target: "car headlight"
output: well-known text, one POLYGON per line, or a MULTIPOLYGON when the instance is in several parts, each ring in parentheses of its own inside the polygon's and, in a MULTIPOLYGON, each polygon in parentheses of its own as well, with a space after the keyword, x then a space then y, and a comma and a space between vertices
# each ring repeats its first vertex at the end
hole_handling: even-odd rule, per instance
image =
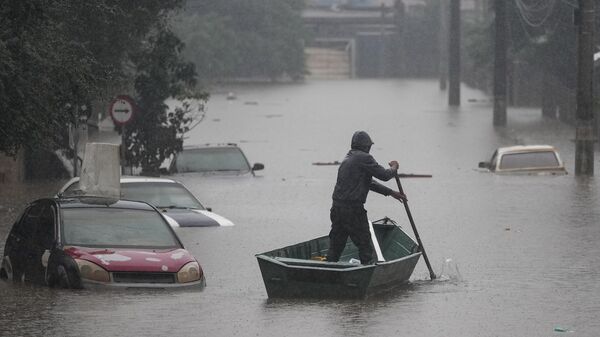
POLYGON ((202 270, 198 262, 190 262, 185 265, 181 268, 177 274, 177 278, 179 283, 186 283, 200 280, 202 276, 202 270))
POLYGON ((87 261, 88 260, 75 259, 79 269, 81 278, 94 281, 103 282, 110 282, 110 276, 108 272, 97 264, 87 261))

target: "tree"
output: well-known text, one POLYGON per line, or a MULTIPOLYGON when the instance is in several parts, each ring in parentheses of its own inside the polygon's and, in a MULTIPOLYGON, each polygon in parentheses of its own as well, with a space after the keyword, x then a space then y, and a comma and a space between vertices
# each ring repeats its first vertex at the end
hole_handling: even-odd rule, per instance
POLYGON ((142 48, 147 36, 166 21, 169 12, 182 6, 185 0, 146 0, 142 1, 90 0, 84 2, 55 0, 5 0, 0 3, 0 151, 14 156, 20 148, 44 148, 50 150, 66 147, 67 138, 66 127, 78 118, 78 106, 99 98, 107 98, 132 81, 135 71, 132 67, 131 56, 142 48))
POLYGON ((182 150, 183 134, 188 131, 191 124, 194 120, 193 114, 196 110, 191 107, 189 101, 185 101, 181 107, 169 108, 166 103, 166 99, 173 98, 185 99, 194 98, 204 101, 208 98, 206 94, 194 94, 193 89, 196 83, 196 74, 193 64, 182 61, 181 54, 184 44, 169 30, 164 25, 150 35, 145 46, 132 59, 136 69, 135 88, 137 95, 138 115, 126 128, 128 163, 135 166, 141 166, 143 175, 155 175, 159 173, 159 169, 164 160, 173 154, 182 150))
POLYGON ((231 18, 220 16, 213 13, 205 15, 194 14, 178 15, 178 22, 175 27, 178 34, 182 39, 186 46, 183 51, 184 58, 193 62, 201 79, 208 82, 212 82, 217 81, 223 78, 231 78, 235 76, 235 66, 241 62, 242 58, 240 54, 240 50, 233 48, 237 43, 236 31, 232 28, 231 18))
POLYGON ((0 2, 0 151, 13 155, 22 147, 52 147, 60 143, 65 126, 75 118, 73 109, 68 108, 68 103, 72 105, 98 88, 89 70, 95 63, 93 57, 83 45, 70 40, 64 33, 64 26, 58 25, 55 11, 59 6, 54 1, 34 0, 6 1, 0 2))
MULTIPOLYGON (((507 3, 510 37, 509 54, 512 62, 525 64, 539 73, 544 73, 552 75, 566 87, 571 87, 575 86, 576 66, 576 27, 573 22, 573 6, 566 2, 558 2, 551 8, 552 12, 545 13, 538 8, 539 12, 521 13, 521 9, 512 2, 507 3), (544 22, 525 22, 529 20, 538 20, 543 13, 544 22), (528 15, 527 20, 521 15, 528 15)), ((469 77, 474 79, 469 83, 485 89, 491 82, 493 59, 493 24, 489 21, 477 21, 469 23, 466 32, 466 52, 467 60, 465 69, 469 77)), ((538 2, 537 6, 547 6, 550 2, 538 2)), ((600 1, 596 1, 598 8, 600 1)), ((530 10, 535 11, 535 6, 530 10)))
POLYGON ((214 81, 239 78, 264 78, 274 80, 286 76, 296 79, 302 78, 305 72, 304 61, 304 33, 302 20, 300 15, 303 5, 303 1, 285 0, 199 0, 189 4, 184 14, 174 18, 174 29, 186 44, 185 57, 196 64, 200 77, 214 81))

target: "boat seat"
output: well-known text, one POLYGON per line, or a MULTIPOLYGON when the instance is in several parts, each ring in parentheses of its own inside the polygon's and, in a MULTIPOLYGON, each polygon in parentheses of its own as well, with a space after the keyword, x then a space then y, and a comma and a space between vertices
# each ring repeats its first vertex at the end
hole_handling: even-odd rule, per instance
POLYGON ((310 260, 300 259, 280 257, 274 257, 274 259, 278 261, 288 265, 299 266, 304 266, 324 268, 329 268, 342 269, 356 267, 361 267, 364 265, 354 263, 344 262, 333 262, 310 260))

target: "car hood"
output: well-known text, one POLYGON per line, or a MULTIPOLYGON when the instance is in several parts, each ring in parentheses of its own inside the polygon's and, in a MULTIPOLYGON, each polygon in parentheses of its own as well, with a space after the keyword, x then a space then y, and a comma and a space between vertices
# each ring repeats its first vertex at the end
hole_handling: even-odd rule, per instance
POLYGON ((229 220, 215 213, 206 210, 184 209, 162 209, 161 213, 167 220, 172 227, 198 227, 221 226, 233 226, 234 224, 229 220))
POLYGON ((187 250, 179 248, 173 249, 129 249, 111 248, 105 249, 71 246, 64 249, 65 253, 74 258, 86 260, 96 264, 111 272, 177 272, 186 264, 196 260, 187 250))

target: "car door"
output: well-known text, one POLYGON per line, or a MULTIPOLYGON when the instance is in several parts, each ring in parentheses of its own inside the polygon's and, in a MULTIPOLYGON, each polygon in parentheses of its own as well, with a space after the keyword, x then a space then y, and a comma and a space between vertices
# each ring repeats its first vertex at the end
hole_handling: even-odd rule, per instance
POLYGON ((42 284, 46 284, 46 274, 49 258, 55 242, 56 224, 56 213, 50 202, 44 202, 42 210, 36 224, 33 236, 29 242, 28 253, 28 258, 25 271, 25 280, 29 281, 33 283, 42 284))
POLYGON ((22 280, 28 263, 28 258, 30 254, 29 249, 30 243, 34 234, 35 229, 43 208, 43 204, 37 203, 30 206, 25 210, 23 215, 19 221, 14 225, 10 233, 6 244, 5 255, 9 257, 12 267, 13 276, 14 280, 22 280))

